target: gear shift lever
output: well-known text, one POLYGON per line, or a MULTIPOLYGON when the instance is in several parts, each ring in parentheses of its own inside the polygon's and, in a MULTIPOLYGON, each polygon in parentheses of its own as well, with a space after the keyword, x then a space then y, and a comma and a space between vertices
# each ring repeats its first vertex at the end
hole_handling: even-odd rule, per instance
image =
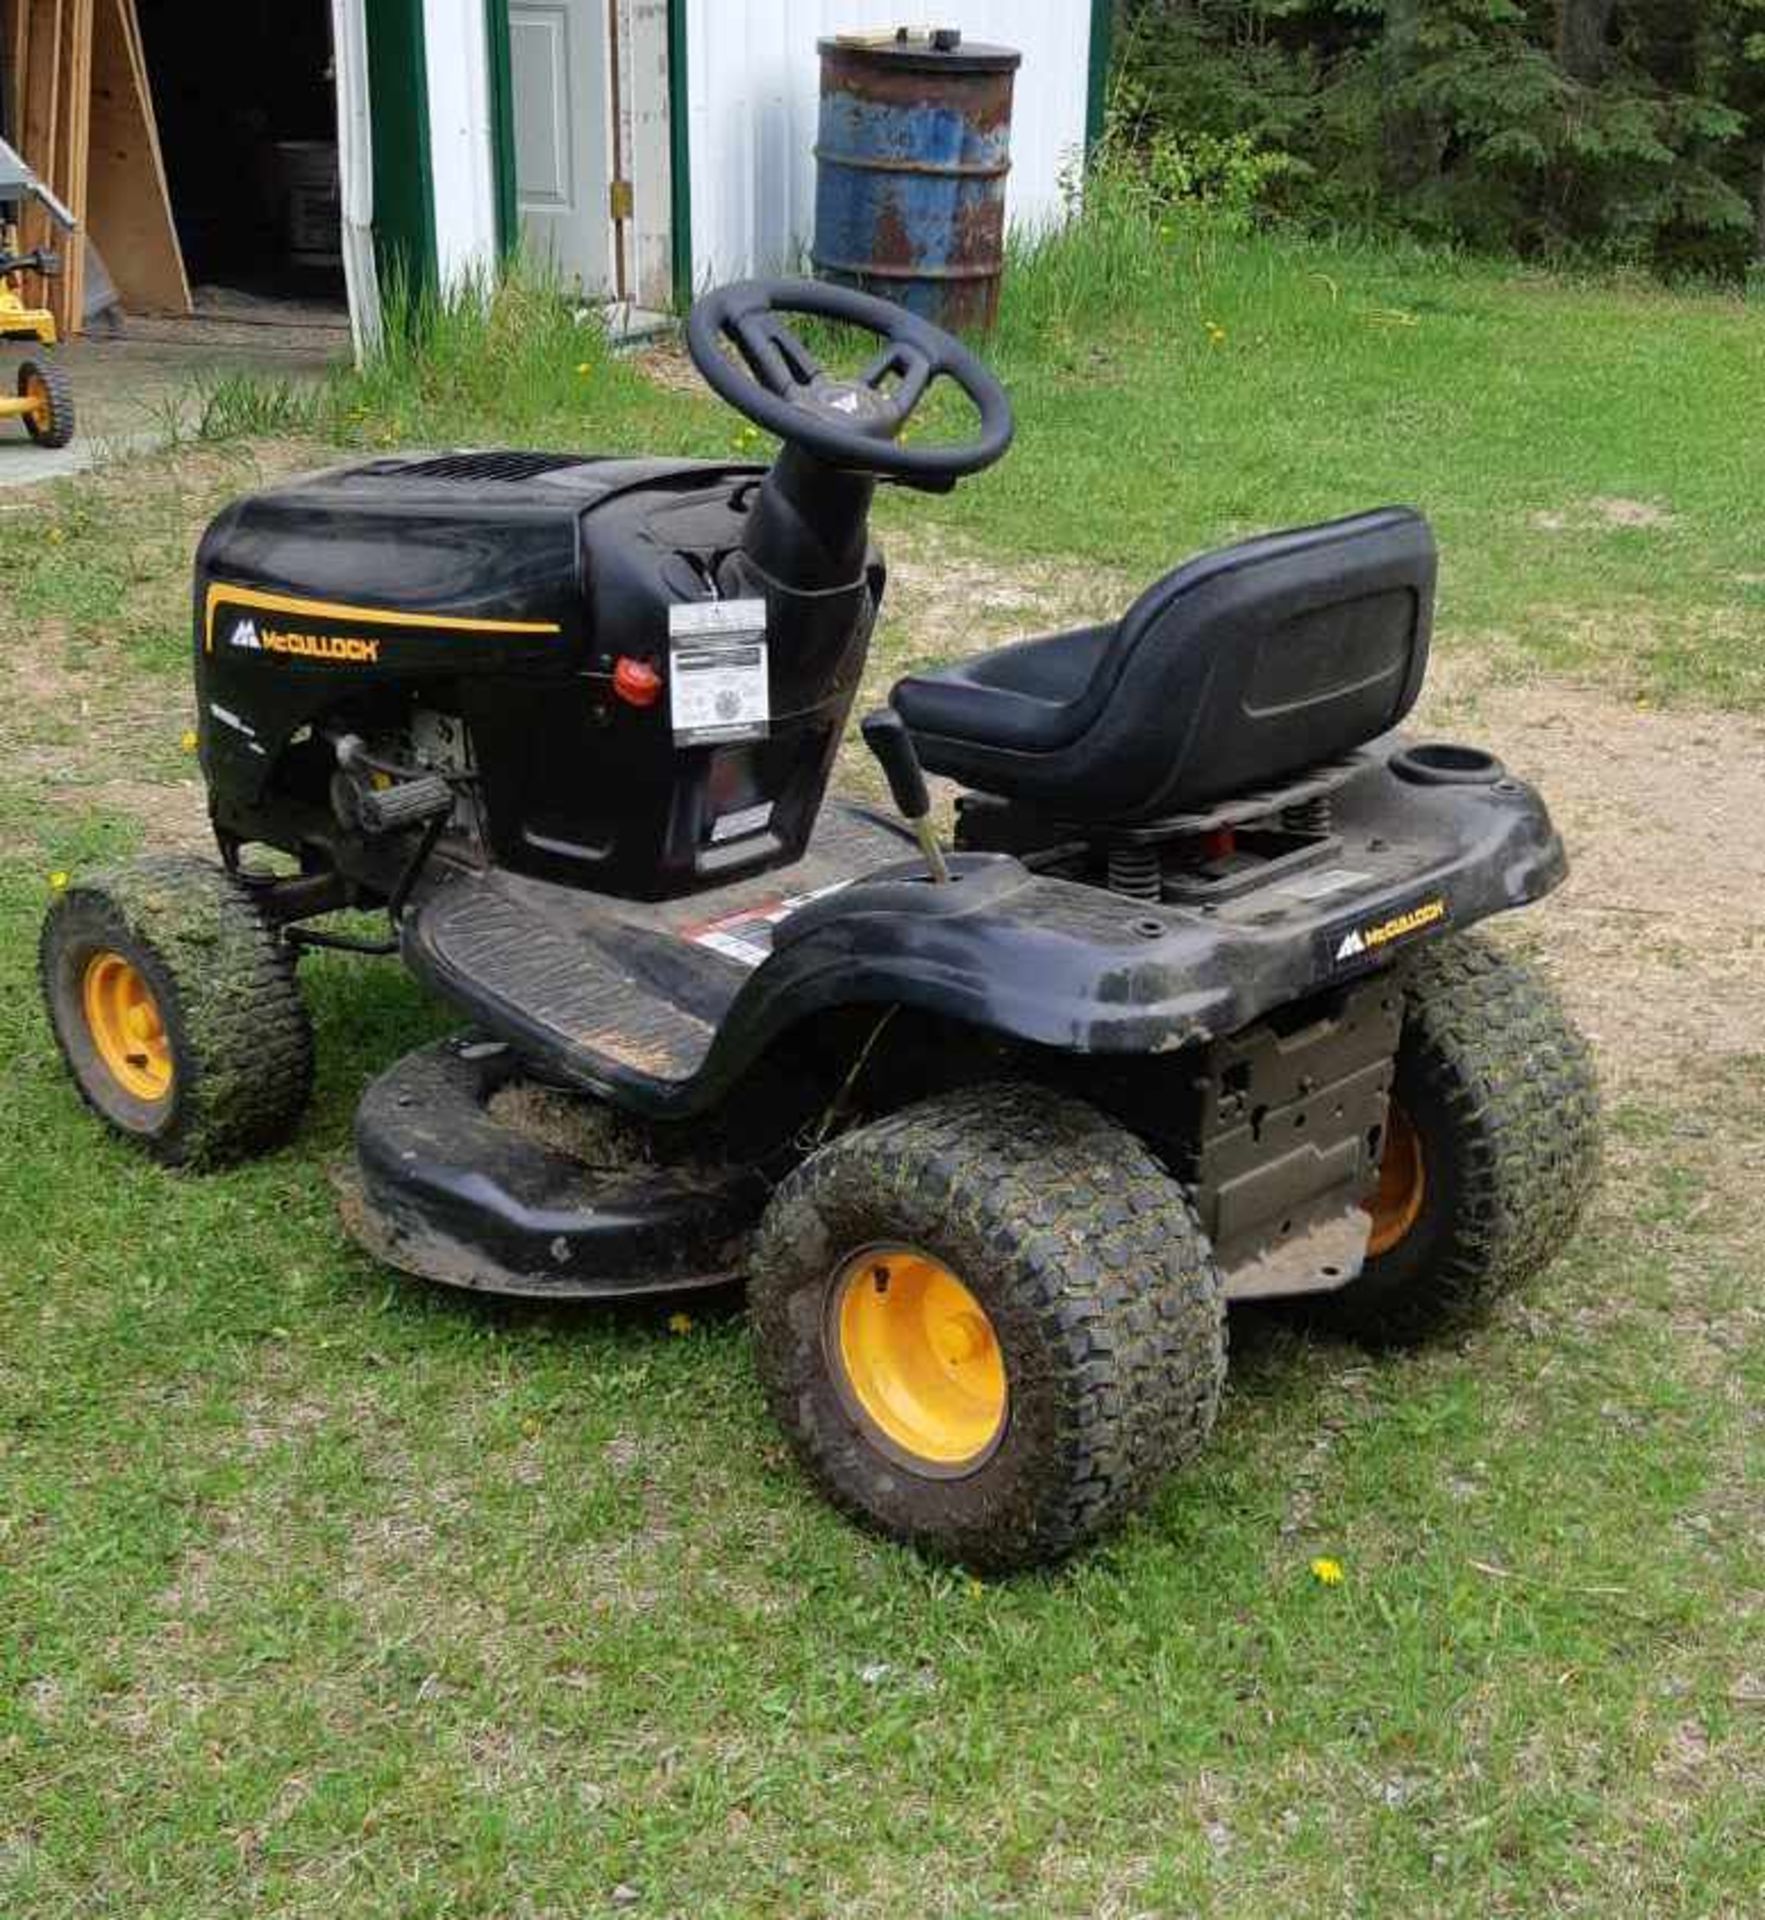
POLYGON ((884 770, 896 806, 913 831, 934 883, 948 883, 951 877, 931 820, 931 804, 925 778, 910 734, 901 716, 886 706, 869 713, 861 723, 862 736, 884 770))

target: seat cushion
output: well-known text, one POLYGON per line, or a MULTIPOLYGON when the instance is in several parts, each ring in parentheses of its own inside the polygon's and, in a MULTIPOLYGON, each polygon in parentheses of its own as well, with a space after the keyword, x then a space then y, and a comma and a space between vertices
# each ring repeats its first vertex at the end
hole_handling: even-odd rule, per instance
POLYGON ((1406 508, 1389 508, 1318 526, 1270 535, 1194 559, 1160 579, 1116 622, 1016 644, 942 670, 903 678, 891 693, 929 770, 1079 821, 1142 821, 1271 783, 1341 754, 1395 725, 1414 702, 1425 672, 1435 579, 1435 546, 1425 520, 1406 508))
POLYGON ((1014 644, 899 683, 893 701, 911 727, 955 739, 971 739, 1027 750, 1049 750, 1072 739, 1087 719, 1087 692, 1098 685, 1100 665, 1117 631, 1112 622, 1014 644))

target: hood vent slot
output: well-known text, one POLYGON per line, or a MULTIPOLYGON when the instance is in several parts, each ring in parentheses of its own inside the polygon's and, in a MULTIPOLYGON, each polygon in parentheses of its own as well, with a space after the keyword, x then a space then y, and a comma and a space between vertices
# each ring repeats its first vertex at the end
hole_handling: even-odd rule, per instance
POLYGON ((520 483, 569 468, 590 464, 582 455, 505 451, 467 452, 450 453, 416 460, 397 459, 378 462, 359 470, 359 477, 420 478, 444 481, 520 483))

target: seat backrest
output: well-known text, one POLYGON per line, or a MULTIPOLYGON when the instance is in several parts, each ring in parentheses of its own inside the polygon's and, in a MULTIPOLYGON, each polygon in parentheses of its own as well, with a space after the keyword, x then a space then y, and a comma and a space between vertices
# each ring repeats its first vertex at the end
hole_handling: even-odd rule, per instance
POLYGON ((1090 818, 1151 818, 1273 783, 1342 754, 1396 725, 1413 705, 1425 676, 1436 576, 1436 548, 1426 520, 1410 509, 1387 508, 1325 524, 1268 535, 1195 558, 1155 583, 1125 614, 1079 705, 1086 710, 1074 747, 1087 768, 1083 811, 1090 818))

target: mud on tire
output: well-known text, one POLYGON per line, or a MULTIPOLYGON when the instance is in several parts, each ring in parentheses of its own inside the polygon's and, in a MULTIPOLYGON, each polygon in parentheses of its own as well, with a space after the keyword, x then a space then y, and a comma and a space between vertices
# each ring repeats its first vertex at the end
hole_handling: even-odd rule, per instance
POLYGON ((1028 1086, 1005 1083, 930 1099, 846 1134, 787 1177, 770 1203, 758 1236, 748 1292, 759 1368, 772 1409, 824 1493, 848 1515, 941 1556, 991 1570, 1057 1561, 1106 1531, 1147 1498, 1164 1474, 1199 1451, 1213 1425, 1226 1369, 1223 1280, 1184 1193, 1135 1136, 1090 1107, 1028 1086), (1002 1430, 989 1455, 971 1470, 932 1478, 890 1456, 853 1413, 828 1336, 830 1289, 853 1256, 878 1245, 914 1246, 958 1276, 993 1324, 1008 1394, 1002 1430))
POLYGON ((294 976, 293 959, 241 884, 213 863, 181 855, 150 856, 72 884, 55 899, 45 919, 39 946, 40 979, 56 1042, 83 1097, 111 1126, 166 1164, 211 1168, 277 1145, 293 1128, 310 1097, 314 1064, 311 1028, 294 976), (169 1083, 157 1090, 135 1075, 130 1085, 107 1060, 89 983, 97 966, 127 968, 132 990, 152 1006, 154 1052, 169 1083))
POLYGON ((1414 1130, 1424 1171, 1421 1203, 1412 1226, 1340 1293, 1317 1297, 1313 1317, 1355 1338, 1400 1345, 1464 1325, 1555 1259, 1570 1239, 1596 1181, 1599 1161, 1599 1100, 1591 1052, 1549 984, 1530 964, 1472 935, 1430 946, 1406 968, 1404 1026, 1392 1097, 1414 1130))

